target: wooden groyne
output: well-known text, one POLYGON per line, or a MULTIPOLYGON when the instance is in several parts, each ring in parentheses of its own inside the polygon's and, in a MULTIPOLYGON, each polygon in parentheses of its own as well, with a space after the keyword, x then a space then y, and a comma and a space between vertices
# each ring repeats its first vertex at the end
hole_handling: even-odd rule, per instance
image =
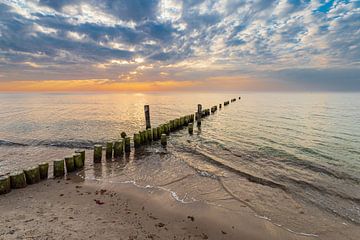
MULTIPOLYGON (((154 141, 159 141, 163 147, 166 147, 168 143, 168 137, 171 133, 187 127, 188 132, 191 136, 194 131, 194 123, 196 122, 198 127, 200 127, 203 118, 207 117, 211 114, 215 114, 217 111, 222 109, 222 104, 213 106, 209 109, 203 109, 202 105, 198 103, 197 110, 194 114, 187 115, 173 119, 156 127, 151 127, 150 116, 150 108, 149 104, 144 106, 146 129, 133 134, 133 147, 136 149, 142 146, 144 146, 154 141)), ((0 195, 8 193, 13 189, 25 188, 27 185, 34 184, 49 178, 48 174, 49 170, 49 163, 45 162, 25 169, 21 171, 15 171, 11 173, 3 175, 0 175, 0 195)), ((105 150, 105 158, 108 160, 120 158, 131 152, 131 138, 123 131, 119 140, 106 142, 105 148, 101 144, 94 145, 93 152, 93 164, 102 163, 103 150, 105 150)), ((57 159, 53 161, 53 174, 52 178, 63 178, 68 174, 83 169, 85 165, 85 150, 77 150, 71 155, 67 156, 62 159, 57 159)), ((224 101, 223 106, 226 106, 236 101, 236 97, 228 101, 224 101)))

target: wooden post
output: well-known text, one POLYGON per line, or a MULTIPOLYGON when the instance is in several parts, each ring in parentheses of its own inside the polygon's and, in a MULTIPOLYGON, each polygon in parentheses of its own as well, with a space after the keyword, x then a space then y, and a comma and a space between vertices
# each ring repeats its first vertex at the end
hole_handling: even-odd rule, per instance
POLYGON ((166 134, 161 134, 161 144, 162 146, 166 146, 167 144, 167 138, 166 134))
POLYGON ((75 153, 80 153, 81 154, 81 158, 83 162, 83 166, 85 166, 85 150, 76 150, 75 153))
POLYGON ((193 123, 189 123, 188 126, 188 130, 189 134, 193 134, 193 123))
POLYGON ((175 130, 174 125, 174 120, 170 120, 169 122, 170 130, 171 132, 175 130))
POLYGON ((55 178, 58 177, 60 177, 64 176, 65 172, 64 160, 62 159, 58 159, 60 160, 54 160, 53 163, 53 174, 55 178))
POLYGON ((40 180, 40 175, 39 166, 34 166, 36 167, 31 167, 24 170, 24 172, 26 177, 26 181, 28 185, 38 183, 40 180))
POLYGON ((137 148, 141 146, 141 138, 139 133, 135 133, 134 136, 134 140, 133 138, 134 143, 134 147, 137 148))
POLYGON ((0 176, 0 195, 8 193, 12 190, 11 189, 10 177, 7 175, 3 176, 0 176))
POLYGON ((100 163, 102 159, 102 145, 95 145, 94 148, 94 160, 93 158, 94 163, 100 163))
POLYGON ((150 110, 149 105, 144 105, 145 118, 146 122, 146 129, 151 129, 150 118, 150 110))
POLYGON ((123 138, 122 140, 118 140, 114 142, 114 157, 117 158, 121 157, 123 154, 123 147, 124 143, 123 142, 123 138))
POLYGON ((161 137, 161 127, 159 126, 155 129, 157 129, 157 134, 159 140, 161 137))
POLYGON ((76 169, 82 169, 83 167, 83 163, 82 158, 80 153, 75 153, 74 155, 73 153, 74 164, 76 169))
POLYGON ((25 174, 23 171, 17 171, 19 172, 14 172, 10 174, 10 176, 11 188, 14 189, 23 188, 27 186, 25 174))
POLYGON ((140 132, 140 135, 142 144, 144 144, 148 141, 147 140, 146 130, 144 130, 140 132))
POLYGON ((113 155, 113 142, 107 142, 106 145, 106 158, 107 160, 111 160, 113 155))
POLYGON ((74 160, 73 156, 67 156, 66 158, 65 156, 65 161, 67 173, 69 173, 75 171, 75 167, 74 160))
POLYGON ((130 137, 125 137, 125 153, 130 153, 131 149, 131 146, 129 145, 131 145, 130 141, 131 141, 130 137))
POLYGON ((196 112, 201 113, 202 111, 202 105, 200 104, 198 104, 198 111, 196 112))
POLYGON ((148 142, 151 142, 153 139, 152 131, 150 127, 149 129, 146 130, 146 133, 148 142))
POLYGON ((124 132, 123 132, 120 134, 122 139, 123 138, 124 138, 128 135, 124 132))
POLYGON ((153 139, 154 141, 158 140, 157 128, 152 128, 153 139))
POLYGON ((48 177, 48 172, 49 164, 45 162, 40 164, 39 165, 40 179, 43 180, 47 179, 48 177))

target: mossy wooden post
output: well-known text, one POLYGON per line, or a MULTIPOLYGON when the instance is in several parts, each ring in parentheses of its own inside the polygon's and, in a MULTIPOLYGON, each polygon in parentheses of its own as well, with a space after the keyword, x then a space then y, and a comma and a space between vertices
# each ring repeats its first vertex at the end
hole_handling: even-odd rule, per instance
POLYGON ((193 123, 194 123, 194 114, 191 114, 190 117, 190 122, 193 123))
POLYGON ((6 175, 4 176, 0 176, 0 195, 8 193, 11 191, 11 187, 10 176, 6 175))
POLYGON ((171 133, 174 129, 174 121, 172 120, 169 121, 169 127, 171 133))
POLYGON ((144 130, 140 132, 141 139, 142 143, 143 144, 147 143, 147 135, 146 130, 144 130))
POLYGON ((107 160, 111 160, 113 155, 113 142, 107 142, 106 145, 106 158, 107 160))
POLYGON ((82 169, 84 165, 83 164, 82 157, 81 159, 81 154, 79 153, 75 153, 74 155, 73 153, 74 164, 76 169, 82 169))
POLYGON ((45 162, 40 164, 39 165, 40 179, 43 180, 47 179, 48 178, 48 174, 49 164, 45 162))
POLYGON ((193 134, 193 123, 189 123, 188 126, 188 131, 190 135, 193 134))
POLYGON ((125 153, 130 153, 131 151, 131 141, 130 137, 125 137, 125 153))
POLYGON ((133 138, 134 143, 134 147, 137 148, 141 146, 141 138, 139 133, 135 133, 134 136, 134 140, 133 138))
POLYGON ((71 172, 75 171, 75 167, 74 160, 73 156, 66 156, 64 160, 65 160, 66 169, 68 173, 71 172))
POLYGON ((26 181, 28 185, 33 184, 40 182, 40 175, 39 166, 33 166, 35 167, 31 167, 24 170, 25 175, 26 179, 26 181))
POLYGON ((53 174, 55 178, 58 177, 63 177, 65 173, 65 172, 64 160, 62 159, 57 159, 59 160, 54 160, 53 163, 53 174))
POLYGON ((14 189, 23 188, 27 186, 25 174, 23 171, 18 171, 10 174, 10 176, 11 188, 14 189))
POLYGON ((153 137, 151 128, 150 128, 146 130, 147 136, 147 138, 149 142, 153 141, 153 137))
POLYGON ((159 125, 157 128, 157 134, 159 139, 161 139, 161 128, 159 125))
POLYGON ((95 145, 94 148, 94 158, 93 156, 94 160, 93 158, 94 163, 100 163, 102 159, 102 145, 95 145))
POLYGON ((157 128, 152 128, 153 139, 154 141, 158 140, 157 128))
POLYGON ((146 122, 146 129, 151 129, 150 118, 150 109, 149 105, 144 105, 145 118, 146 122))
POLYGON ((85 150, 76 150, 75 153, 77 153, 81 154, 81 158, 83 162, 83 166, 85 166, 85 150))
POLYGON ((114 142, 114 158, 118 158, 122 156, 123 154, 123 147, 124 143, 123 142, 123 138, 122 140, 118 140, 114 142))
POLYGON ((161 134, 161 144, 162 146, 166 146, 167 144, 167 135, 165 134, 161 134))

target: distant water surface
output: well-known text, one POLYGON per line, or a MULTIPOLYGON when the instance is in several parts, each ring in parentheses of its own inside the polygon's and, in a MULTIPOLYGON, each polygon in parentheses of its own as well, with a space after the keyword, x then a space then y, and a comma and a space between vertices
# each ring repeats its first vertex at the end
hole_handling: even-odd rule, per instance
POLYGON ((0 175, 41 162, 65 156, 78 148, 85 148, 88 152, 88 166, 83 174, 86 179, 119 183, 130 182, 140 186, 149 186, 168 190, 176 199, 185 203, 193 201, 203 201, 239 211, 246 206, 260 216, 297 233, 315 234, 330 228, 334 229, 345 223, 359 225, 360 219, 360 93, 253 93, 239 94, 219 93, 167 94, 0 94, 0 175), (199 102, 207 108, 239 96, 243 97, 204 120, 201 129, 195 129, 194 135, 190 136, 185 129, 171 135, 167 149, 163 149, 158 143, 151 144, 134 153, 127 159, 92 166, 91 148, 94 144, 117 139, 122 131, 132 134, 145 128, 143 106, 149 103, 153 126, 195 111, 199 102))

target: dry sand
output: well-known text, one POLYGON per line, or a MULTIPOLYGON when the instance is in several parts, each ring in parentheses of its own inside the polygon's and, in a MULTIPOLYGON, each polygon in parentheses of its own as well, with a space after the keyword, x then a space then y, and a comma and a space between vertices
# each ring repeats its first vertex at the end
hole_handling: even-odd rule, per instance
POLYGON ((184 204, 176 201, 166 192, 158 190, 141 189, 129 184, 113 185, 90 181, 80 182, 77 176, 71 176, 66 180, 58 180, 50 179, 23 189, 16 190, 6 195, 0 196, 0 239, 136 239, 256 239, 315 239, 315 238, 296 235, 274 225, 268 221, 257 218, 252 214, 246 211, 242 214, 234 213, 222 208, 198 202, 189 204, 184 204))

